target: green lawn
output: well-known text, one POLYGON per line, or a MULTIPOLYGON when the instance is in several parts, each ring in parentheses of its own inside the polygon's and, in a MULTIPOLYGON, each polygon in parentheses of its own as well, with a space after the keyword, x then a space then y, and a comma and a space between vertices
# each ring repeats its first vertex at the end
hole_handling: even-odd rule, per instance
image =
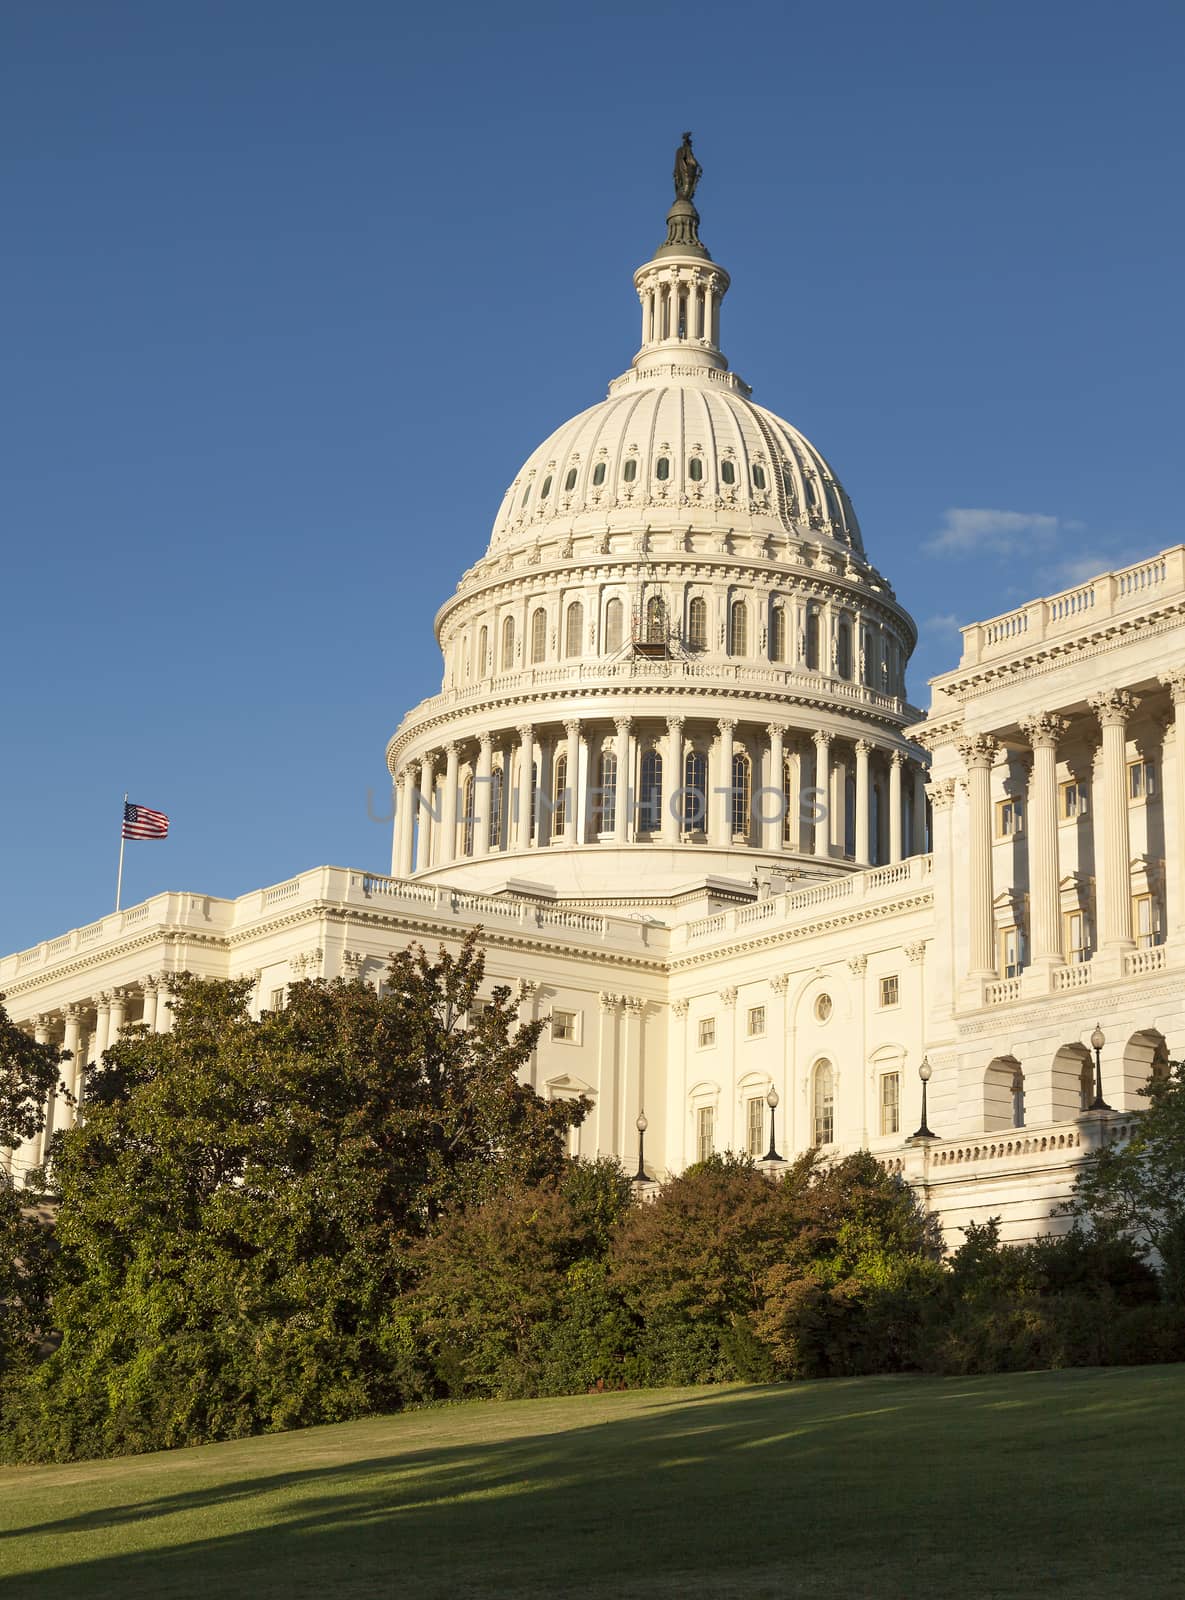
POLYGON ((1185 1578, 1185 1366, 951 1380, 886 1378, 783 1386, 658 1391, 509 1404, 473 1404, 184 1451, 68 1467, 0 1470, 0 1594, 42 1600, 341 1597, 771 1596, 906 1597, 1180 1596, 1185 1578))

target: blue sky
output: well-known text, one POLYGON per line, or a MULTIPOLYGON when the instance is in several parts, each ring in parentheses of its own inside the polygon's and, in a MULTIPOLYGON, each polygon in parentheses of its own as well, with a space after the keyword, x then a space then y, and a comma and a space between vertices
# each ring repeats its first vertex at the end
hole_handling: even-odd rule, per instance
POLYGON ((171 887, 232 896, 322 861, 386 869, 390 830, 367 819, 367 790, 385 804, 384 746, 405 708, 440 686, 432 614, 484 545, 503 490, 524 457, 560 420, 598 399, 637 348, 632 271, 661 240, 673 147, 690 127, 706 172, 698 196, 708 248, 732 274, 723 344, 759 401, 792 420, 825 452, 852 494, 871 555, 923 627, 911 692, 957 658, 957 625, 1181 540, 1181 5, 1052 4, 617 4, 412 7, 372 0, 146 3, 14 0, 0 12, 0 182, 6 238, 0 258, 4 745, 0 951, 20 948, 112 909, 121 794, 172 814, 171 839, 128 846, 125 902, 171 887))

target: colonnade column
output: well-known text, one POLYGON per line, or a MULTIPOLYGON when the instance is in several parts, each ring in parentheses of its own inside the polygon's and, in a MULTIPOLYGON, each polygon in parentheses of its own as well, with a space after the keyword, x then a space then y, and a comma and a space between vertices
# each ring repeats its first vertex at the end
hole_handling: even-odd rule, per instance
POLYGON ((1067 725, 1063 718, 1050 715, 1039 715, 1021 722, 1020 727, 1033 750, 1033 762, 1028 791, 1028 816, 1027 820, 1031 954, 1032 963, 1063 964, 1058 857, 1057 784, 1057 744, 1067 725))
POLYGON ((414 788, 412 768, 407 765, 399 775, 394 859, 392 869, 394 877, 408 877, 412 870, 412 859, 414 811, 414 788))
MULTIPOLYGON (((77 1100, 82 1073, 81 1051, 81 1031, 82 1007, 77 1004, 68 1004, 64 1009, 64 1032, 63 1047, 71 1056, 71 1061, 62 1068, 62 1075, 77 1100)), ((55 1117, 54 1128, 64 1128, 73 1124, 73 1110, 63 1101, 59 1104, 55 1117)))
POLYGON ((441 847, 438 852, 439 860, 445 864, 453 862, 456 856, 456 845, 458 814, 459 780, 459 744, 454 741, 446 746, 445 790, 444 794, 441 847))
POLYGON ((768 786, 776 791, 772 806, 768 795, 763 795, 760 810, 763 848, 770 851, 781 851, 783 847, 785 822, 784 783, 784 731, 781 725, 771 724, 766 729, 769 741, 769 773, 768 786))
POLYGON ((871 864, 870 845, 870 766, 869 762, 872 746, 868 741, 860 739, 855 742, 856 764, 855 860, 858 865, 867 867, 871 864))
POLYGON ((926 813, 927 803, 926 772, 924 766, 919 762, 914 762, 912 777, 912 827, 911 854, 920 855, 926 853, 926 813))
POLYGON ((432 825, 431 807, 434 796, 432 791, 434 772, 434 764, 431 754, 426 754, 421 760, 419 769, 417 810, 419 821, 416 843, 415 871, 425 871, 431 864, 431 847, 432 825))
POLYGON ((616 843, 626 842, 630 836, 628 812, 631 787, 630 736, 631 720, 628 716, 615 719, 616 737, 615 749, 616 759, 613 836, 616 843))
POLYGON ((900 862, 902 853, 902 766, 905 758, 900 750, 893 750, 890 759, 889 805, 889 864, 900 862))
POLYGON ((111 994, 108 990, 99 994, 96 1003, 96 1028, 91 1043, 91 1062, 97 1066, 108 1045, 110 1036, 111 994))
POLYGON ((108 1045, 114 1045, 125 1022, 126 1014, 127 990, 116 988, 111 991, 109 1019, 108 1045))
POLYGON ((174 1017, 170 1005, 174 994, 166 976, 162 974, 157 981, 156 1030, 160 1033, 170 1033, 174 1025, 174 1017))
POLYGON ((667 718, 667 748, 664 756, 661 834, 664 842, 670 844, 678 843, 681 827, 679 796, 683 775, 683 719, 679 717, 667 718))
POLYGON ((814 850, 815 857, 829 857, 831 841, 830 791, 830 747, 832 735, 820 729, 813 736, 816 752, 814 850))
POLYGON ((535 757, 535 741, 533 724, 525 724, 518 727, 520 769, 519 774, 517 832, 516 842, 519 849, 524 850, 530 848, 532 835, 533 768, 535 757))
POLYGON ((732 773, 734 751, 733 740, 735 720, 724 719, 718 722, 719 735, 718 778, 716 800, 714 836, 711 843, 727 848, 731 844, 732 836, 733 808, 732 773))
POLYGON ((155 1031, 158 993, 156 979, 149 976, 143 980, 142 987, 144 1006, 141 1022, 151 1031, 155 1031))
POLYGON ((1168 912, 1171 932, 1178 938, 1185 938, 1185 669, 1162 676, 1161 683, 1171 692, 1174 714, 1174 737, 1175 797, 1166 797, 1166 804, 1174 806, 1176 826, 1176 881, 1171 890, 1172 900, 1168 912))
POLYGON ((958 747, 967 767, 970 808, 970 835, 968 846, 970 943, 970 976, 989 979, 995 975, 994 928, 992 918, 992 859, 991 770, 998 748, 996 740, 990 736, 981 735, 960 742, 958 747))
POLYGON ((1096 834, 1096 872, 1102 889, 1101 948, 1118 951, 1133 948, 1130 879, 1131 854, 1128 809, 1126 750, 1126 724, 1136 705, 1134 697, 1126 691, 1112 690, 1089 697, 1088 703, 1099 719, 1102 735, 1102 778, 1103 800, 1101 837, 1096 834))
POLYGON ((564 815, 564 841, 566 845, 574 845, 577 841, 580 790, 579 786, 580 720, 571 720, 564 723, 566 738, 566 767, 565 782, 567 793, 564 815))
POLYGON ((488 854, 492 791, 492 737, 488 732, 480 736, 477 770, 473 787, 473 857, 482 857, 488 854))

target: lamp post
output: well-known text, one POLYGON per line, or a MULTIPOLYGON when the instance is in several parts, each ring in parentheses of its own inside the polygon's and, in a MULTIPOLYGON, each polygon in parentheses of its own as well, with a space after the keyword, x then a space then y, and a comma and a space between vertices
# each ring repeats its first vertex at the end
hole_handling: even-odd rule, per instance
POLYGON ((922 1106, 920 1126, 912 1136, 913 1140, 928 1140, 938 1137, 928 1128, 927 1113, 927 1091, 932 1072, 927 1056, 924 1056, 918 1070, 918 1074, 922 1085, 922 1106))
POLYGON ((638 1169, 633 1179, 633 1183, 645 1183, 649 1181, 644 1165, 644 1136, 648 1126, 648 1121, 644 1112, 640 1110, 635 1123, 639 1138, 638 1155, 638 1169))
POLYGON ((776 1151, 775 1128, 775 1113, 780 1097, 772 1081, 765 1099, 770 1109, 770 1140, 769 1149, 763 1159, 767 1162, 780 1162, 782 1159, 776 1151))
POLYGON ((1101 1051, 1105 1041, 1105 1036, 1100 1025, 1097 1024, 1092 1033, 1090 1042, 1095 1056, 1095 1091, 1093 1100, 1087 1109, 1091 1111, 1109 1111, 1113 1109, 1104 1101, 1102 1089, 1101 1062, 1101 1051))

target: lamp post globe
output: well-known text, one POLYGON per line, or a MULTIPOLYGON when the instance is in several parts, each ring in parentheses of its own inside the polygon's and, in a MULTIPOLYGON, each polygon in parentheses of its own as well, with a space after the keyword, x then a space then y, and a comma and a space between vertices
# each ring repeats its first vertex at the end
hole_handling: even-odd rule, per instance
POLYGON ((770 1109, 770 1140, 769 1149, 763 1159, 767 1162, 778 1162, 782 1160, 776 1149, 775 1126, 775 1117, 776 1109, 780 1099, 776 1086, 771 1082, 766 1098, 766 1102, 770 1109))
POLYGON ((648 1120, 643 1110, 640 1110, 636 1119, 635 1126, 638 1133, 638 1169, 633 1178, 634 1183, 645 1183, 649 1181, 644 1164, 644 1136, 648 1126, 648 1120))
POLYGON ((1095 1088, 1094 1097, 1087 1109, 1092 1112, 1113 1110, 1103 1099, 1101 1067, 1101 1051, 1106 1041, 1101 1025, 1096 1023, 1090 1041, 1095 1057, 1095 1088))
POLYGON ((911 1137, 915 1140, 929 1140, 937 1137, 928 1126, 928 1101, 927 1096, 928 1084, 932 1076, 932 1069, 927 1056, 924 1056, 919 1066, 918 1075, 922 1085, 922 1096, 921 1119, 919 1127, 911 1137))

